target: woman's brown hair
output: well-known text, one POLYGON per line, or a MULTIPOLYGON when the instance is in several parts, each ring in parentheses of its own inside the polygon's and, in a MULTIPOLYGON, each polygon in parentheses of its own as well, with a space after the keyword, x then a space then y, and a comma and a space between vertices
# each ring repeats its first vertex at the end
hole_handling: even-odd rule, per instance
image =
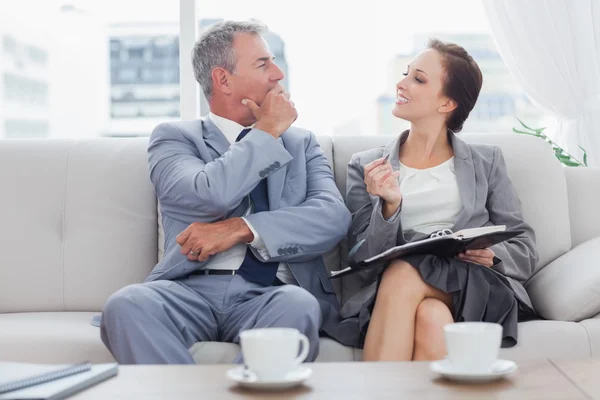
POLYGON ((463 47, 452 43, 446 43, 438 39, 433 38, 429 40, 427 47, 436 50, 442 57, 442 65, 444 69, 443 86, 443 94, 458 103, 456 109, 451 112, 447 120, 447 128, 454 132, 458 132, 463 129, 463 125, 475 105, 482 86, 482 73, 474 59, 468 53, 463 47))

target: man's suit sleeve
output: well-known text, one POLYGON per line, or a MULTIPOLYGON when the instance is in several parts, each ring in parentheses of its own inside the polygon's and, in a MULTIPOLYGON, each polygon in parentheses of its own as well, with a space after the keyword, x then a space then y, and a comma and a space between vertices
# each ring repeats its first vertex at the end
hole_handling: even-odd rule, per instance
POLYGON ((333 248, 347 233, 350 223, 350 214, 335 183, 331 168, 318 143, 315 136, 311 133, 307 141, 305 149, 306 155, 307 189, 306 198, 304 202, 297 206, 287 207, 272 211, 253 214, 245 217, 259 234, 263 240, 271 261, 300 261, 309 260, 323 254, 333 248))
POLYGON ((291 155, 270 135, 255 128, 241 141, 233 145, 221 157, 207 163, 200 158, 197 147, 173 124, 165 123, 157 126, 151 135, 148 152, 149 158, 150 177, 163 210, 174 215, 181 213, 207 219, 217 220, 225 217, 227 213, 239 205, 244 198, 252 191, 259 181, 288 164, 292 159, 291 155))

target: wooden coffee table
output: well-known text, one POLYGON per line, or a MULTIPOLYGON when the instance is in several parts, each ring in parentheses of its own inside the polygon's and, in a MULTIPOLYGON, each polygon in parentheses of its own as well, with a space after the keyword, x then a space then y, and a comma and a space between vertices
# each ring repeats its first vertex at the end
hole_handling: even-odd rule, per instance
POLYGON ((562 371, 564 375, 568 377, 574 384, 587 394, 589 399, 600 399, 600 359, 586 359, 582 360, 553 360, 553 362, 558 369, 562 371))
POLYGON ((278 392, 258 392, 240 388, 226 378, 225 372, 233 365, 159 366, 121 366, 118 376, 77 394, 73 399, 207 399, 273 399, 278 398, 321 399, 475 399, 490 397, 497 399, 583 399, 600 398, 600 360, 587 360, 568 362, 546 361, 519 362, 519 370, 507 379, 485 384, 459 384, 438 377, 429 370, 429 363, 423 362, 367 363, 369 362, 307 364, 314 372, 304 386, 278 392), (588 366, 590 372, 580 373, 580 365, 588 366))

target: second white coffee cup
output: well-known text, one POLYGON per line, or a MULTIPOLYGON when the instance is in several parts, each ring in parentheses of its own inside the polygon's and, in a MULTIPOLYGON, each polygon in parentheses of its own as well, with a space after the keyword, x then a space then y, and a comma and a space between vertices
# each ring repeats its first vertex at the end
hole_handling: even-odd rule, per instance
POLYGON ((308 338, 296 329, 292 328, 265 328, 259 329, 246 330, 240 333, 240 340, 244 362, 252 372, 256 374, 257 378, 261 380, 268 381, 281 380, 285 378, 287 374, 295 370, 307 358, 310 347, 308 338))
POLYGON ((448 354, 448 358, 452 363, 453 367, 458 371, 468 373, 487 373, 498 356, 502 337, 502 326, 496 323, 476 322, 460 322, 446 325, 444 331, 448 354))

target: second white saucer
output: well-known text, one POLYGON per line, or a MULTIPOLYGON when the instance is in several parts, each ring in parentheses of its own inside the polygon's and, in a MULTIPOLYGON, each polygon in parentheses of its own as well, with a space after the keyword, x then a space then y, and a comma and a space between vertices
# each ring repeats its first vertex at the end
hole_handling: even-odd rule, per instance
POLYGON ((515 372, 518 368, 517 364, 514 361, 497 359, 492 365, 489 370, 478 372, 466 372, 458 370, 449 360, 445 359, 443 360, 435 361, 430 364, 430 367, 432 371, 452 380, 463 382, 487 382, 497 380, 505 377, 515 372))

